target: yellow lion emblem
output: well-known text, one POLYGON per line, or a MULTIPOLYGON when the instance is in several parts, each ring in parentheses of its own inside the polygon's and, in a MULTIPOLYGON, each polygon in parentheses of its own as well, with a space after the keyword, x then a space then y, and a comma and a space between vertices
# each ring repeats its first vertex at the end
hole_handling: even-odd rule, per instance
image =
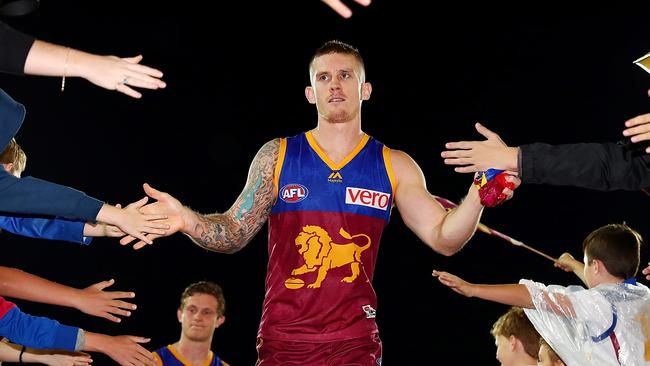
POLYGON ((342 227, 338 233, 346 239, 351 240, 358 237, 363 237, 367 240, 367 244, 363 246, 359 246, 353 242, 342 244, 333 243, 331 238, 327 231, 318 226, 312 225, 306 225, 295 239, 295 243, 298 248, 298 252, 304 257, 305 264, 295 269, 290 273, 293 275, 300 275, 318 270, 318 274, 315 282, 306 286, 309 288, 319 288, 326 277, 329 269, 350 265, 352 275, 343 278, 341 282, 351 283, 360 275, 361 253, 370 247, 371 243, 370 237, 365 234, 350 235, 342 227))

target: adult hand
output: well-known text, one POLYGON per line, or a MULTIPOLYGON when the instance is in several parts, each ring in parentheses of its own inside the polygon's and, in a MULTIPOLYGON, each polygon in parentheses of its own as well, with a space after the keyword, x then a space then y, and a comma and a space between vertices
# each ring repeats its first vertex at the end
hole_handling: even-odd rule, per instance
POLYGON ((471 141, 449 142, 445 146, 448 150, 443 151, 440 155, 444 158, 444 163, 448 165, 462 165, 455 168, 455 172, 466 173, 471 173, 481 171, 486 171, 491 168, 504 170, 516 173, 518 168, 517 165, 518 153, 517 148, 509 147, 502 140, 499 135, 491 131, 479 123, 475 123, 475 129, 487 139, 483 141, 471 141))

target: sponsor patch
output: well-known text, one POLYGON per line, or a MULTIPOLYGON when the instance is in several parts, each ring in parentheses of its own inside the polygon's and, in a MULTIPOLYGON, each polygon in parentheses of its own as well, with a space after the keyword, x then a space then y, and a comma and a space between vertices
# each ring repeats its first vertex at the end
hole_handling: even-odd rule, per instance
POLYGON ((301 201, 308 197, 308 189, 304 186, 300 184, 287 184, 281 188, 279 194, 281 199, 285 202, 290 203, 296 203, 301 201))
POLYGON ((382 192, 367 189, 352 187, 346 187, 345 198, 346 204, 358 205, 363 206, 370 207, 381 210, 388 210, 390 203, 390 194, 382 192))

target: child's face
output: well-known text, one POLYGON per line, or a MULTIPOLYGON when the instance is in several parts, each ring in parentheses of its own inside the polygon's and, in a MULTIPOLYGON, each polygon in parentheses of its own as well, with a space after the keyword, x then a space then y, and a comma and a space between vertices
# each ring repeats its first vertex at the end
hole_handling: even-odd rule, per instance
POLYGON ((590 264, 586 254, 584 254, 583 259, 584 266, 583 275, 588 288, 592 288, 594 285, 594 271, 595 261, 592 260, 590 264))
POLYGON ((558 360, 558 361, 553 362, 550 355, 550 350, 547 344, 542 344, 540 347, 538 354, 538 360, 537 365, 540 366, 564 366, 563 362, 558 360))
POLYGON ((510 340, 504 336, 498 335, 495 339, 495 344, 497 348, 496 355, 496 359, 500 362, 502 366, 513 366, 514 359, 514 355, 512 346, 510 340))

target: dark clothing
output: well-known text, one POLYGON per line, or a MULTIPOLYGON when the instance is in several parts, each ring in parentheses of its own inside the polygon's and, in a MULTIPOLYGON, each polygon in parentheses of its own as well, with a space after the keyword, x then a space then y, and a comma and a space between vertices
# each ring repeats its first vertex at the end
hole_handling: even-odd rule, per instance
POLYGON ((623 143, 588 143, 553 145, 541 143, 535 143, 520 146, 520 155, 519 160, 522 183, 561 185, 573 186, 603 191, 624 190, 639 190, 650 186, 650 156, 642 149, 634 148, 623 143))
POLYGON ((48 182, 33 177, 17 178, 0 168, 0 211, 12 217, 11 213, 20 214, 29 214, 57 216, 73 219, 80 219, 86 221, 95 222, 98 213, 104 203, 72 188, 48 182))
POLYGON ((36 38, 18 31, 12 28, 5 23, 0 22, 0 72, 19 74, 24 74, 24 68, 27 56, 36 38))

